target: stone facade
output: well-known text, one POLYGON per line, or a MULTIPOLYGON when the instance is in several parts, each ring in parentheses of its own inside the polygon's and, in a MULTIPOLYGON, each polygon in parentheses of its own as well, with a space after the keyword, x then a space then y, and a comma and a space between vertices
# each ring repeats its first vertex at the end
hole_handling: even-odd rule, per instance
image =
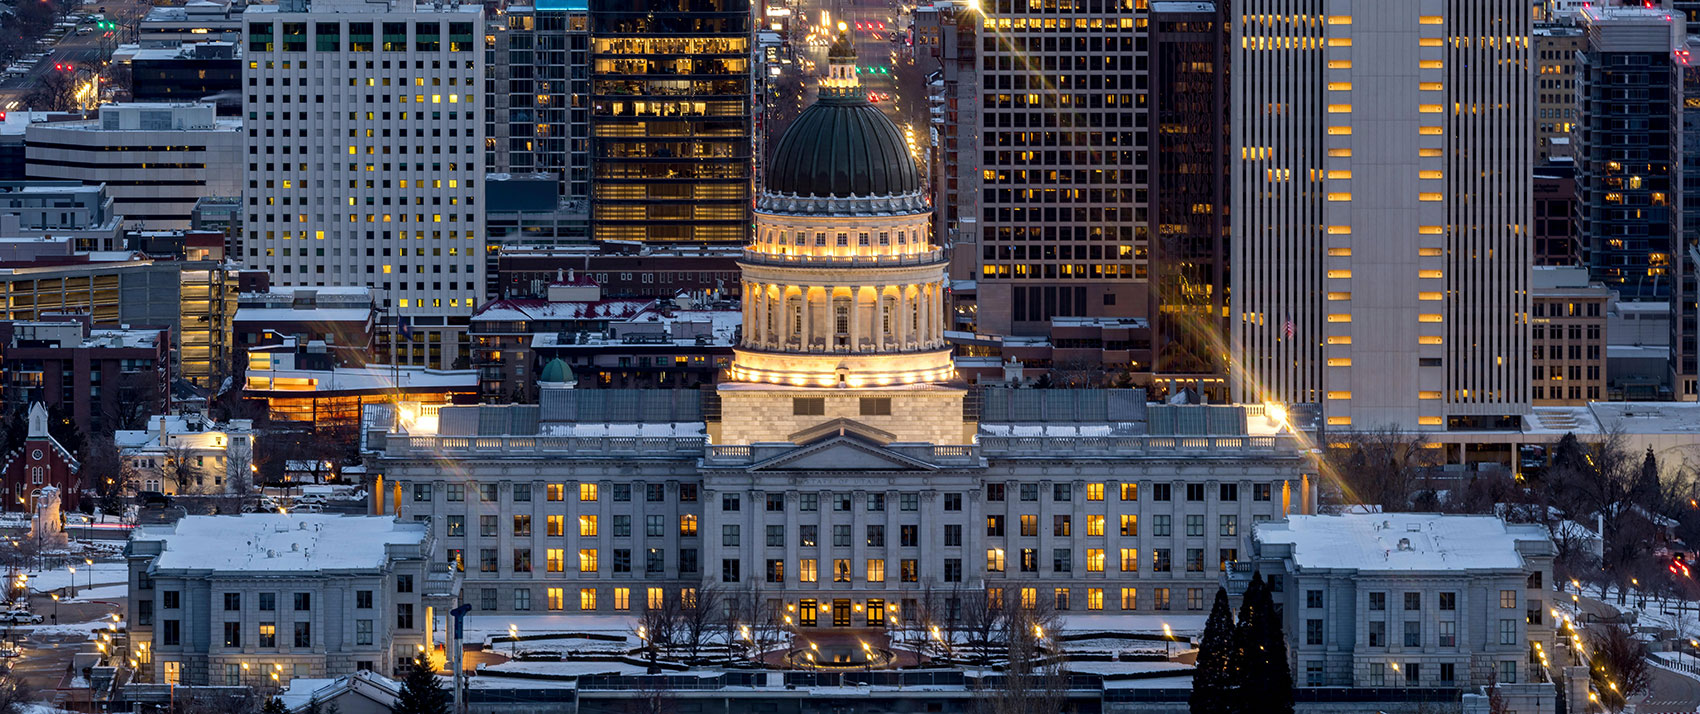
MULTIPOLYGON (((789 611, 820 610, 804 626, 864 626, 879 613, 895 617, 929 592, 949 598, 954 591, 994 588, 1010 601, 1047 598, 1065 610, 1083 613, 1203 612, 1223 566, 1240 558, 1244 532, 1254 523, 1314 509, 1306 461, 1293 436, 1059 436, 978 436, 973 444, 901 443, 851 418, 783 443, 709 445, 702 436, 557 436, 572 425, 543 423, 533 435, 456 436, 396 428, 368 433, 376 470, 400 489, 399 518, 428 522, 441 547, 433 557, 465 567, 467 602, 483 612, 592 612, 616 616, 640 610, 656 592, 671 598, 676 589, 705 587, 744 591, 789 611)), ((490 410, 471 423, 501 423, 503 406, 441 408, 490 410)), ((1181 410, 1223 409, 1219 407, 1151 407, 1181 410)))

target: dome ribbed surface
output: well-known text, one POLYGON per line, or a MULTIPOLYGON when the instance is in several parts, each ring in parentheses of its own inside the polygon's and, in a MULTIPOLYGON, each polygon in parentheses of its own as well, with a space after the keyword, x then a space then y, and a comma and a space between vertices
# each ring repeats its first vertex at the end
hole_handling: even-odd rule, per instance
POLYGON ((858 90, 849 97, 822 90, 820 99, 801 113, 778 142, 767 174, 766 191, 779 194, 840 198, 896 195, 917 192, 921 186, 919 174, 903 135, 896 125, 858 90))
POLYGON ((545 365, 538 378, 539 382, 563 383, 568 381, 569 368, 566 363, 560 358, 554 358, 545 365))

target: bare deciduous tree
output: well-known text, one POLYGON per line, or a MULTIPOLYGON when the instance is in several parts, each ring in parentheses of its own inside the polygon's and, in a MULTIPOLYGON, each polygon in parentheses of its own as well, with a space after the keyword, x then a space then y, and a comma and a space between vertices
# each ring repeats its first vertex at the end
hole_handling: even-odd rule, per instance
POLYGON ((1049 600, 1041 598, 1017 607, 999 608, 999 626, 995 636, 999 641, 997 649, 1004 658, 1002 677, 989 686, 981 687, 974 692, 971 709, 978 714, 1031 714, 1035 712, 1064 712, 1070 710, 1068 694, 1069 682, 1055 639, 1060 621, 1049 600))
POLYGON ((162 475, 166 481, 174 486, 178 495, 200 492, 205 476, 195 462, 196 457, 191 449, 186 445, 166 445, 162 475))
POLYGON ((1591 662, 1595 688, 1599 693, 1602 704, 1612 711, 1622 708, 1626 699, 1645 690, 1651 681, 1651 666, 1648 661, 1647 645, 1634 636, 1627 627, 1617 624, 1599 624, 1589 631, 1589 648, 1593 653, 1591 662))
POLYGON ((1405 511, 1410 509, 1413 497, 1422 491, 1433 491, 1429 476, 1440 461, 1440 451, 1429 447, 1428 439, 1420 434, 1405 433, 1390 425, 1379 428, 1357 431, 1330 432, 1326 434, 1325 465, 1344 491, 1343 496, 1347 503, 1377 506, 1386 511, 1405 511))

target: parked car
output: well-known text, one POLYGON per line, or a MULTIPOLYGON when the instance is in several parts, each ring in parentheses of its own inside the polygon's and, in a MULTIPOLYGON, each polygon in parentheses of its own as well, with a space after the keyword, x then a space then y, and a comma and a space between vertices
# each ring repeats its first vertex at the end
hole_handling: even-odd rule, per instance
POLYGON ((315 503, 298 503, 290 510, 297 513, 321 513, 324 509, 323 505, 315 503))
POLYGON ((328 500, 324 495, 316 493, 311 493, 300 496, 294 500, 297 508, 304 505, 313 505, 324 506, 328 500))
POLYGON ((141 506, 145 508, 159 507, 163 508, 169 507, 173 504, 171 498, 162 493, 153 491, 142 491, 137 494, 137 499, 141 506))
POLYGON ((42 616, 34 614, 27 610, 17 609, 0 612, 0 622, 16 624, 40 624, 45 620, 42 616))

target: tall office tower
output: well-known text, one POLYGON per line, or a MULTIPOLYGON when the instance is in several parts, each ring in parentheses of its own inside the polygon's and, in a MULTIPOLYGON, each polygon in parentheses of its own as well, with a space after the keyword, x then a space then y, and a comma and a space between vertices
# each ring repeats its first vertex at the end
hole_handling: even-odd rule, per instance
POLYGON ((403 363, 449 367, 463 350, 466 323, 483 289, 484 155, 482 16, 479 4, 415 4, 409 0, 374 3, 351 0, 289 0, 282 3, 250 6, 244 15, 247 178, 246 263, 269 270, 275 286, 366 286, 374 289, 391 317, 402 320, 396 358, 403 363))
POLYGON ((981 92, 978 45, 983 18, 971 3, 952 0, 941 0, 914 8, 913 54, 919 72, 926 78, 930 113, 929 143, 933 159, 930 163, 934 222, 933 229, 937 242, 951 248, 949 274, 956 287, 950 294, 953 303, 949 306, 951 329, 975 330, 975 287, 981 264, 979 225, 981 189, 981 92))
POLYGON ((1046 333, 1055 317, 1145 317, 1151 304, 1147 190, 1149 185, 1146 3, 1141 0, 1062 0, 1040 4, 1019 0, 987 0, 980 3, 988 27, 981 40, 981 108, 982 178, 977 315, 978 331, 998 335, 1046 333))
POLYGON ((1700 51, 1700 38, 1688 37, 1680 54, 1679 72, 1682 90, 1681 117, 1681 172, 1677 177, 1682 188, 1677 192, 1680 207, 1681 225, 1677 247, 1672 256, 1676 291, 1671 298, 1671 383, 1674 398, 1684 401, 1700 400, 1700 370, 1697 366, 1697 314, 1700 310, 1700 285, 1696 285, 1700 269, 1700 62, 1694 59, 1700 51))
POLYGON ((1231 317, 1236 399, 1249 402, 1320 403, 1329 427, 1423 429, 1511 427, 1529 408, 1527 367, 1534 78, 1530 54, 1531 6, 1524 0, 1435 0, 1413 3, 1355 3, 1342 0, 1248 0, 1236 9, 1231 48, 1233 154, 1231 317))
POLYGON ((1580 16, 1588 33, 1588 45, 1579 58, 1576 138, 1578 198, 1576 205, 1577 252, 1593 277, 1629 301, 1661 301, 1670 299, 1676 282, 1671 268, 1679 221, 1676 167, 1681 117, 1675 95, 1682 79, 1674 68, 1673 51, 1680 46, 1684 24, 1662 9, 1599 7, 1585 9, 1580 16))
POLYGON ((1567 158, 1571 156, 1570 137, 1575 121, 1576 55, 1586 47, 1586 36, 1581 28, 1570 24, 1544 23, 1535 28, 1532 35, 1537 74, 1536 99, 1536 165, 1548 164, 1554 157, 1567 158))
POLYGON ((582 9, 553 9, 547 1, 540 7, 513 5, 490 21, 486 62, 489 91, 486 112, 486 141, 489 171, 499 174, 551 173, 560 177, 562 200, 588 200, 590 192, 588 14, 582 9))
POLYGON ((1151 320, 1155 379, 1168 390, 1192 388, 1208 394, 1225 396, 1224 342, 1227 298, 1228 185, 1228 108, 1227 1, 1213 2, 1153 2, 1150 20, 1150 122, 1148 143, 1151 157, 1150 203, 1151 273, 1154 293, 1151 320))
POLYGON ((594 0, 590 3, 592 236, 596 240, 739 243, 748 239, 751 225, 752 166, 751 51, 753 17, 749 0, 594 0))

